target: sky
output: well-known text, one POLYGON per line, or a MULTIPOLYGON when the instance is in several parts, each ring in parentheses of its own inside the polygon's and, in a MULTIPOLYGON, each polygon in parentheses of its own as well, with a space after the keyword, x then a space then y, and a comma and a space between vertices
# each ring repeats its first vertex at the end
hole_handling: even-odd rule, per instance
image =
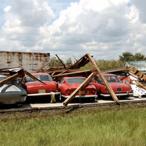
POLYGON ((127 51, 133 53, 139 52, 146 55, 146 0, 0 0, 0 51, 25 51, 46 52, 52 55, 57 54, 63 59, 70 58, 78 58, 82 56, 86 53, 90 53, 97 59, 118 59, 119 55, 127 51))

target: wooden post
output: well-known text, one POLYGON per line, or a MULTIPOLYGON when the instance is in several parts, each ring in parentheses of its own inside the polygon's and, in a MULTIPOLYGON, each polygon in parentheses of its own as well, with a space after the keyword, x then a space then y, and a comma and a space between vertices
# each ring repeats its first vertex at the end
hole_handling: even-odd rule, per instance
POLYGON ((67 105, 75 96, 80 89, 85 88, 88 83, 92 80, 93 76, 97 75, 95 74, 97 73, 93 72, 85 79, 85 81, 81 84, 80 85, 70 96, 70 97, 67 98, 63 103, 64 106, 68 106, 67 105))
POLYGON ((95 69, 103 81, 105 85, 107 88, 107 89, 115 102, 117 102, 119 105, 119 103, 118 99, 116 95, 110 86, 107 81, 104 77, 97 65, 95 61, 91 56, 92 55, 88 54, 86 55, 88 56, 90 61, 93 65, 95 69))

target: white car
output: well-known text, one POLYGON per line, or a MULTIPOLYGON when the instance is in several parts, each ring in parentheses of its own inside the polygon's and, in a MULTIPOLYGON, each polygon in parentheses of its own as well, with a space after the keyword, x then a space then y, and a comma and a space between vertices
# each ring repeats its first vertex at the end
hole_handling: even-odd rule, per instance
MULTIPOLYGON (((27 95, 26 90, 25 92, 25 88, 24 90, 20 85, 14 84, 10 82, 11 83, 4 84, 1 86, 0 87, 0 103, 3 104, 15 104, 25 102, 27 95)), ((4 75, 0 75, 0 81, 6 78, 6 76, 4 75)))

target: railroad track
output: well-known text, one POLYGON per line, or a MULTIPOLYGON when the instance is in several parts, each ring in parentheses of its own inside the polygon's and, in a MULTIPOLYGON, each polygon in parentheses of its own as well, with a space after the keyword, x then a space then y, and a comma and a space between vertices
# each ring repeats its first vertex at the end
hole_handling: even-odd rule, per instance
POLYGON ((1 109, 0 110, 0 115, 5 114, 21 113, 25 113, 42 112, 58 113, 60 112, 62 113, 71 111, 75 109, 82 108, 101 108, 99 109, 105 108, 109 108, 107 109, 114 107, 120 107, 120 108, 124 106, 137 106, 141 107, 146 106, 146 98, 135 98, 133 97, 127 100, 119 100, 119 105, 117 105, 114 101, 110 100, 98 100, 97 102, 91 103, 71 103, 67 105, 69 106, 64 107, 63 103, 41 103, 29 104, 25 104, 21 107, 18 108, 14 107, 6 109, 5 108, 1 109))

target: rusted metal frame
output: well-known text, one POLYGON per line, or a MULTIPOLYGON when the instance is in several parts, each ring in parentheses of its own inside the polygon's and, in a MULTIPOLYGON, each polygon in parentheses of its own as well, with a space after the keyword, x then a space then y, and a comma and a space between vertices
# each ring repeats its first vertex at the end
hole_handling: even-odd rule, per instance
POLYGON ((55 77, 60 77, 69 76, 78 75, 86 73, 90 73, 90 75, 92 71, 90 70, 86 70, 82 71, 78 71, 66 73, 62 73, 52 76, 55 77))
POLYGON ((94 68, 97 72, 103 81, 106 87, 114 101, 119 104, 119 102, 118 98, 112 89, 103 75, 97 65, 95 61, 90 54, 87 54, 88 57, 91 63, 93 64, 94 68))
POLYGON ((87 54, 86 54, 78 60, 72 65, 68 68, 71 69, 78 69, 82 67, 88 63, 89 61, 88 56, 87 58, 87 54))
POLYGON ((61 72, 56 75, 52 76, 53 78, 57 76, 57 77, 61 77, 65 75, 63 74, 69 74, 68 71, 69 70, 65 70, 61 72))
POLYGON ((56 53, 56 56, 65 69, 67 69, 67 68, 63 61, 62 62, 62 58, 61 60, 60 58, 56 53))
POLYGON ((92 72, 85 80, 81 85, 80 83, 80 86, 71 94, 69 98, 66 99, 63 103, 64 106, 67 106, 69 102, 73 99, 78 92, 80 90, 85 88, 96 74, 96 72, 92 72))

